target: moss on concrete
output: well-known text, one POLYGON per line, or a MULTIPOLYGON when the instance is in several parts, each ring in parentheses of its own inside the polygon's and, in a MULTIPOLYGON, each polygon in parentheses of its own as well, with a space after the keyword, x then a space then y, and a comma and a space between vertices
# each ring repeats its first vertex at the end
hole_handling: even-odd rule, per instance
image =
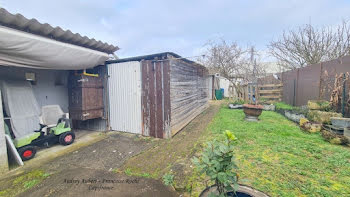
POLYGON ((38 184, 45 179, 50 176, 50 174, 45 172, 42 170, 34 170, 29 172, 18 176, 11 180, 2 180, 0 181, 1 185, 0 189, 1 189, 0 193, 0 197, 10 197, 15 196, 33 187, 38 184))

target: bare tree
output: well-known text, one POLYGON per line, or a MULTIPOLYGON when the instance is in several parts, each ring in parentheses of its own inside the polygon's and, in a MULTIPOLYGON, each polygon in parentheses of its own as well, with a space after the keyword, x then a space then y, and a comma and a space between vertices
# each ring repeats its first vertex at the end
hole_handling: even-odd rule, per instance
POLYGON ((264 69, 261 68, 257 62, 256 64, 256 59, 252 60, 250 56, 252 48, 254 53, 254 48, 250 47, 246 49, 239 46, 236 42, 229 43, 221 39, 220 41, 216 42, 211 41, 207 43, 208 49, 206 54, 204 58, 200 60, 203 64, 211 70, 221 74, 221 75, 229 80, 233 85, 238 93, 242 92, 241 91, 240 84, 247 82, 250 82, 263 73, 264 69))
POLYGON ((314 64, 349 55, 350 49, 350 34, 349 23, 343 20, 343 23, 332 29, 331 27, 315 28, 310 24, 299 27, 297 30, 284 31, 281 38, 271 42, 268 46, 270 53, 279 61, 280 65, 289 69, 293 69, 306 66, 310 64, 314 64))

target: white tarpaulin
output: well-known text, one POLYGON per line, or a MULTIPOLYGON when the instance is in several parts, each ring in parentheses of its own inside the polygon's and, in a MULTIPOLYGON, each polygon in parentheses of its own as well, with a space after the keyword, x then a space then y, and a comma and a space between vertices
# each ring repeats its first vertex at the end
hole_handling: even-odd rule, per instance
POLYGON ((1 91, 3 95, 4 108, 6 113, 11 119, 11 123, 13 132, 16 138, 20 138, 33 133, 36 130, 40 130, 40 119, 39 119, 41 111, 34 94, 30 82, 26 81, 0 81, 1 87, 1 91))
POLYGON ((51 39, 20 31, 2 26, 0 26, 0 65, 47 69, 64 70, 76 70, 94 67, 98 65, 103 65, 104 63, 109 57, 107 53, 97 51, 71 44, 61 42, 51 39))

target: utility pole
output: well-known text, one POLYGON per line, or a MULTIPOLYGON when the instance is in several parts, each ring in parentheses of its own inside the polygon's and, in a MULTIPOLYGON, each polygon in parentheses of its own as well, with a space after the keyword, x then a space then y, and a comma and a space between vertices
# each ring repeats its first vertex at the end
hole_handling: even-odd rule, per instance
POLYGON ((253 66, 253 81, 252 81, 254 86, 254 90, 255 91, 251 90, 251 95, 252 99, 254 95, 255 98, 255 101, 253 100, 255 104, 257 104, 258 94, 258 82, 256 74, 257 76, 257 67, 256 58, 254 57, 255 55, 255 50, 253 46, 251 48, 251 52, 250 61, 253 66))

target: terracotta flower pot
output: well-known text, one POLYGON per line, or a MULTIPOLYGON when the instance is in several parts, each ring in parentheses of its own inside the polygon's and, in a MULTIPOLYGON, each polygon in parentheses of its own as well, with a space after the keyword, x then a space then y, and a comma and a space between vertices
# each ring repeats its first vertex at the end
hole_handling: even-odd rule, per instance
POLYGON ((264 106, 260 105, 244 104, 243 106, 243 110, 245 114, 245 120, 250 121, 258 121, 258 117, 261 115, 263 108, 263 107, 264 106))

